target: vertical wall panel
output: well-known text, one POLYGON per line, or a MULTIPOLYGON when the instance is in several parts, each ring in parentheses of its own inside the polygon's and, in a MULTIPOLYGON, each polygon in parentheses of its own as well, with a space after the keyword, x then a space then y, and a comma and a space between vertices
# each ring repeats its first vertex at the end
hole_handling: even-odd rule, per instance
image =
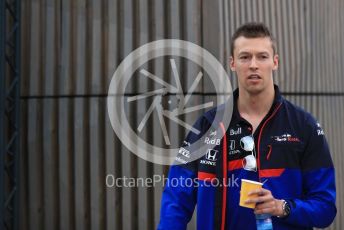
POLYGON ((74 105, 74 115, 73 119, 74 127, 74 133, 73 137, 74 143, 74 152, 78 154, 73 154, 75 163, 73 167, 73 171, 75 184, 74 196, 75 216, 75 224, 74 228, 77 230, 89 229, 89 225, 90 221, 89 213, 90 213, 88 196, 89 190, 89 180, 88 173, 85 171, 88 170, 87 163, 88 165, 87 156, 88 140, 86 139, 87 135, 86 135, 88 128, 88 123, 87 116, 85 116, 85 111, 87 100, 81 98, 77 98, 73 101, 74 105))
MULTIPOLYGON (((135 32, 133 29, 134 14, 133 16, 134 4, 135 4, 133 0, 127 1, 120 1, 119 5, 121 6, 120 10, 121 18, 120 31, 123 35, 123 40, 120 41, 120 45, 122 46, 122 53, 121 59, 123 59, 134 49, 133 45, 133 41, 135 36, 135 32)), ((136 218, 138 210, 135 209, 135 199, 136 201, 135 192, 135 188, 126 187, 125 188, 123 184, 122 193, 122 210, 116 210, 122 213, 122 219, 123 229, 135 229, 137 226, 137 220, 136 218), (130 216, 130 219, 127 218, 130 216)), ((133 164, 135 163, 135 156, 130 153, 127 148, 122 145, 121 150, 121 164, 123 165, 121 177, 134 178, 133 164)), ((132 93, 133 87, 132 87, 127 90, 132 93)), ((131 106, 128 110, 128 114, 132 113, 131 112, 131 106)))
POLYGON ((72 17, 73 19, 74 10, 72 6, 72 2, 64 0, 61 0, 61 31, 60 35, 61 43, 61 48, 60 73, 58 82, 59 90, 59 94, 64 95, 74 95, 74 85, 75 77, 70 77, 74 75, 74 55, 72 43, 72 39, 74 39, 74 33, 73 22, 72 17))
MULTIPOLYGON (((154 193, 152 188, 139 187, 138 190, 138 210, 146 210, 144 211, 138 211, 138 226, 140 226, 140 229, 146 230, 154 228, 154 204, 153 206, 154 198, 154 193)), ((135 10, 139 12, 136 18, 136 23, 139 28, 137 42, 139 43, 136 45, 142 45, 149 42, 149 35, 150 21, 151 15, 148 13, 151 12, 149 8, 148 0, 140 1, 135 10)), ((150 178, 153 171, 153 165, 141 159, 138 159, 138 176, 144 178, 150 178)), ((142 118, 143 118, 149 104, 146 100, 144 100, 137 103, 137 121, 136 126, 140 123, 142 118)), ((146 78, 139 74, 135 76, 138 78, 137 92, 142 93, 150 91, 149 84, 146 78)), ((141 138, 147 139, 149 131, 145 128, 141 133, 141 138)), ((142 68, 147 69, 149 65, 144 65, 142 68)))
POLYGON ((105 193, 104 189, 105 185, 105 176, 104 171, 105 167, 104 162, 105 153, 104 132, 104 121, 105 117, 104 110, 105 110, 104 103, 104 98, 90 98, 90 118, 89 123, 91 132, 90 133, 90 185, 89 189, 91 193, 90 192, 91 224, 91 230, 104 229, 106 221, 105 208, 105 193))
POLYGON ((50 228, 51 229, 59 229, 59 184, 57 183, 58 175, 58 145, 58 137, 57 132, 58 128, 57 117, 57 100, 51 99, 45 99, 43 102, 43 116, 42 120, 43 126, 43 133, 44 141, 42 142, 43 146, 43 172, 44 170, 43 179, 43 187, 44 193, 43 197, 44 209, 44 229, 50 228))
MULTIPOLYGON (((29 186, 28 177, 29 168, 28 167, 28 150, 27 148, 25 149, 21 149, 21 159, 22 157, 20 164, 20 183, 19 185, 22 191, 23 190, 26 192, 20 192, 19 204, 20 204, 19 214, 20 218, 19 227, 21 229, 29 229, 29 221, 31 216, 29 214, 29 204, 28 200, 30 199, 28 191, 29 186)), ((20 111, 21 109, 21 121, 20 119, 21 127, 22 137, 25 137, 24 134, 27 133, 28 127, 27 117, 28 111, 28 105, 27 101, 22 101, 20 111)), ((28 146, 28 138, 26 137, 27 138, 22 138, 20 139, 21 143, 21 146, 28 146)))
MULTIPOLYGON (((104 76, 107 80, 104 85, 106 87, 110 83, 112 76, 119 61, 119 52, 120 48, 119 44, 120 40, 119 31, 120 26, 119 1, 115 0, 111 1, 107 1, 107 9, 104 9, 104 14, 107 14, 108 23, 107 34, 106 33, 107 49, 104 50, 108 53, 104 61, 107 66, 104 76)), ((109 118, 106 113, 105 127, 106 131, 106 142, 105 157, 106 165, 105 174, 115 177, 120 177, 121 168, 120 157, 120 143, 110 124, 109 118)), ((121 215, 122 203, 121 204, 122 196, 121 198, 122 193, 121 189, 114 187, 106 189, 106 229, 122 229, 122 219, 121 215)))
POLYGON ((27 152, 28 156, 27 160, 28 168, 28 173, 25 177, 26 180, 28 180, 28 187, 26 192, 28 193, 28 200, 23 201, 28 203, 28 218, 29 218, 27 227, 31 229, 43 229, 44 217, 43 198, 43 188, 41 184, 43 180, 42 142, 39 140, 43 140, 42 131, 42 100, 31 100, 28 105, 28 115, 27 119, 28 123, 28 133, 27 137, 28 141, 27 152))
MULTIPOLYGON (((343 0, 323 0, 265 0, 261 1, 223 0, 106 0, 102 1, 88 0, 67 1, 63 0, 30 0, 22 3, 22 75, 21 87, 22 105, 21 210, 21 229, 155 229, 159 220, 162 183, 152 187, 126 188, 122 186, 106 187, 106 175, 112 175, 116 178, 151 178, 155 175, 167 175, 168 166, 156 165, 138 158, 125 147, 113 131, 107 114, 106 95, 111 78, 119 63, 133 50, 146 43, 165 38, 183 39, 199 45, 211 52, 229 71, 230 37, 237 27, 248 21, 263 21, 270 27, 277 40, 280 68, 274 75, 274 80, 291 101, 311 112, 322 124, 329 142, 336 169, 338 214, 335 223, 328 229, 340 229, 343 224, 344 186, 342 179, 344 160, 342 154, 344 129, 339 125, 344 119, 343 77, 344 65, 341 55, 344 51, 342 40, 344 32, 343 0)), ((155 113, 139 136, 155 145, 163 145, 164 141, 158 119, 155 113)), ((185 91, 190 87, 201 68, 180 58, 175 58, 185 91)), ((166 81, 174 82, 169 58, 160 58, 142 66, 166 81)), ((138 73, 126 89, 126 95, 116 95, 126 99, 128 95, 147 92, 160 86, 138 73)), ((127 104, 128 120, 133 129, 140 123, 152 100, 143 100, 137 103, 127 104)), ((205 77, 197 89, 198 95, 193 97, 193 105, 212 99, 213 87, 205 77)), ((184 129, 175 125, 174 121, 167 121, 167 125, 174 142, 182 140, 186 133, 184 129)), ((195 113, 184 117, 188 123, 193 123, 199 115, 195 113)), ((235 73, 229 73, 233 87, 238 86, 235 73)), ((196 229, 195 214, 187 229, 196 229)))
POLYGON ((74 35, 73 46, 71 47, 74 51, 74 58, 73 62, 75 70, 75 95, 84 95, 88 93, 86 88, 88 79, 86 74, 88 70, 87 71, 86 64, 86 59, 89 54, 89 47, 86 42, 86 39, 89 40, 87 34, 86 28, 87 24, 87 0, 78 0, 77 1, 73 1, 75 5, 72 7, 75 7, 75 13, 73 16, 73 20, 75 31, 74 35))
POLYGON ((27 10, 31 11, 30 12, 31 20, 31 26, 29 42, 30 41, 29 47, 30 45, 30 52, 29 56, 26 61, 29 62, 29 82, 28 80, 29 87, 28 87, 30 95, 42 95, 42 87, 41 87, 43 79, 42 78, 42 58, 41 60, 42 54, 42 35, 43 31, 42 24, 43 20, 42 15, 45 10, 41 1, 34 1, 29 5, 27 10))
POLYGON ((58 101, 58 105, 59 109, 57 114, 58 114, 58 170, 59 195, 60 211, 59 215, 60 217, 60 229, 73 229, 74 223, 74 204, 73 199, 74 195, 73 190, 74 190, 73 185, 73 172, 72 168, 74 167, 73 163, 73 147, 74 143, 73 138, 74 127, 72 126, 73 116, 73 109, 72 104, 70 99, 62 99, 58 101))

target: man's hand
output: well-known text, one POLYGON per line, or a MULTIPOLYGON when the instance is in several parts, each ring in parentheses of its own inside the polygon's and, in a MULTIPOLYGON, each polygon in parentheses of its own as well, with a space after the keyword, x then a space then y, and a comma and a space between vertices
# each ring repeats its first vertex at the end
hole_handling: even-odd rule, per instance
POLYGON ((269 214, 275 216, 282 216, 284 215, 283 206, 283 200, 279 200, 274 198, 270 190, 268 190, 263 188, 259 189, 256 189, 248 193, 248 196, 255 195, 259 196, 254 198, 250 198, 244 202, 247 204, 254 203, 256 203, 256 208, 255 206, 254 213, 257 214, 269 214))

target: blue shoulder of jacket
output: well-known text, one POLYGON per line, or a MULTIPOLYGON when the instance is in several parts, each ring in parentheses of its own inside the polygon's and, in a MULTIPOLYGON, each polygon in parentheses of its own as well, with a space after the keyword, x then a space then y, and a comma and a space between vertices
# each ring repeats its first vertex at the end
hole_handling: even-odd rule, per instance
POLYGON ((305 125, 313 126, 317 124, 317 120, 311 113, 307 111, 303 108, 294 104, 289 101, 285 99, 283 99, 284 107, 288 113, 290 113, 295 117, 295 121, 297 121, 301 122, 301 125, 305 125))

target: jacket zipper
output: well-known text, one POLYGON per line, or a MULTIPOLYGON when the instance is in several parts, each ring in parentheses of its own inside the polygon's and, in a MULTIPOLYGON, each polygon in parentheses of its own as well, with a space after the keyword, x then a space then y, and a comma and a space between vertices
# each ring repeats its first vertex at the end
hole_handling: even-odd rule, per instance
POLYGON ((280 103, 270 116, 266 119, 261 128, 259 132, 257 147, 258 151, 257 158, 258 174, 259 180, 260 182, 260 172, 259 174, 260 168, 260 146, 261 138, 263 130, 269 121, 272 119, 279 109, 281 107, 282 103, 280 103))
POLYGON ((272 150, 272 146, 270 145, 268 145, 269 150, 267 155, 266 159, 269 160, 272 150))

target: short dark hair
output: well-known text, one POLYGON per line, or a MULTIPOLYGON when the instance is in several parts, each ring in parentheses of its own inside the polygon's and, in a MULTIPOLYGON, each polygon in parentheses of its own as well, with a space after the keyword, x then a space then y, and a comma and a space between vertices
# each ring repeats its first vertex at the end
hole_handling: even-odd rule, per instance
POLYGON ((235 40, 240 37, 242 36, 246 38, 258 38, 269 37, 271 41, 272 44, 273 54, 276 54, 276 42, 270 31, 266 25, 262 23, 258 22, 251 22, 243 25, 238 28, 233 35, 231 39, 231 54, 232 58, 234 56, 235 40))

